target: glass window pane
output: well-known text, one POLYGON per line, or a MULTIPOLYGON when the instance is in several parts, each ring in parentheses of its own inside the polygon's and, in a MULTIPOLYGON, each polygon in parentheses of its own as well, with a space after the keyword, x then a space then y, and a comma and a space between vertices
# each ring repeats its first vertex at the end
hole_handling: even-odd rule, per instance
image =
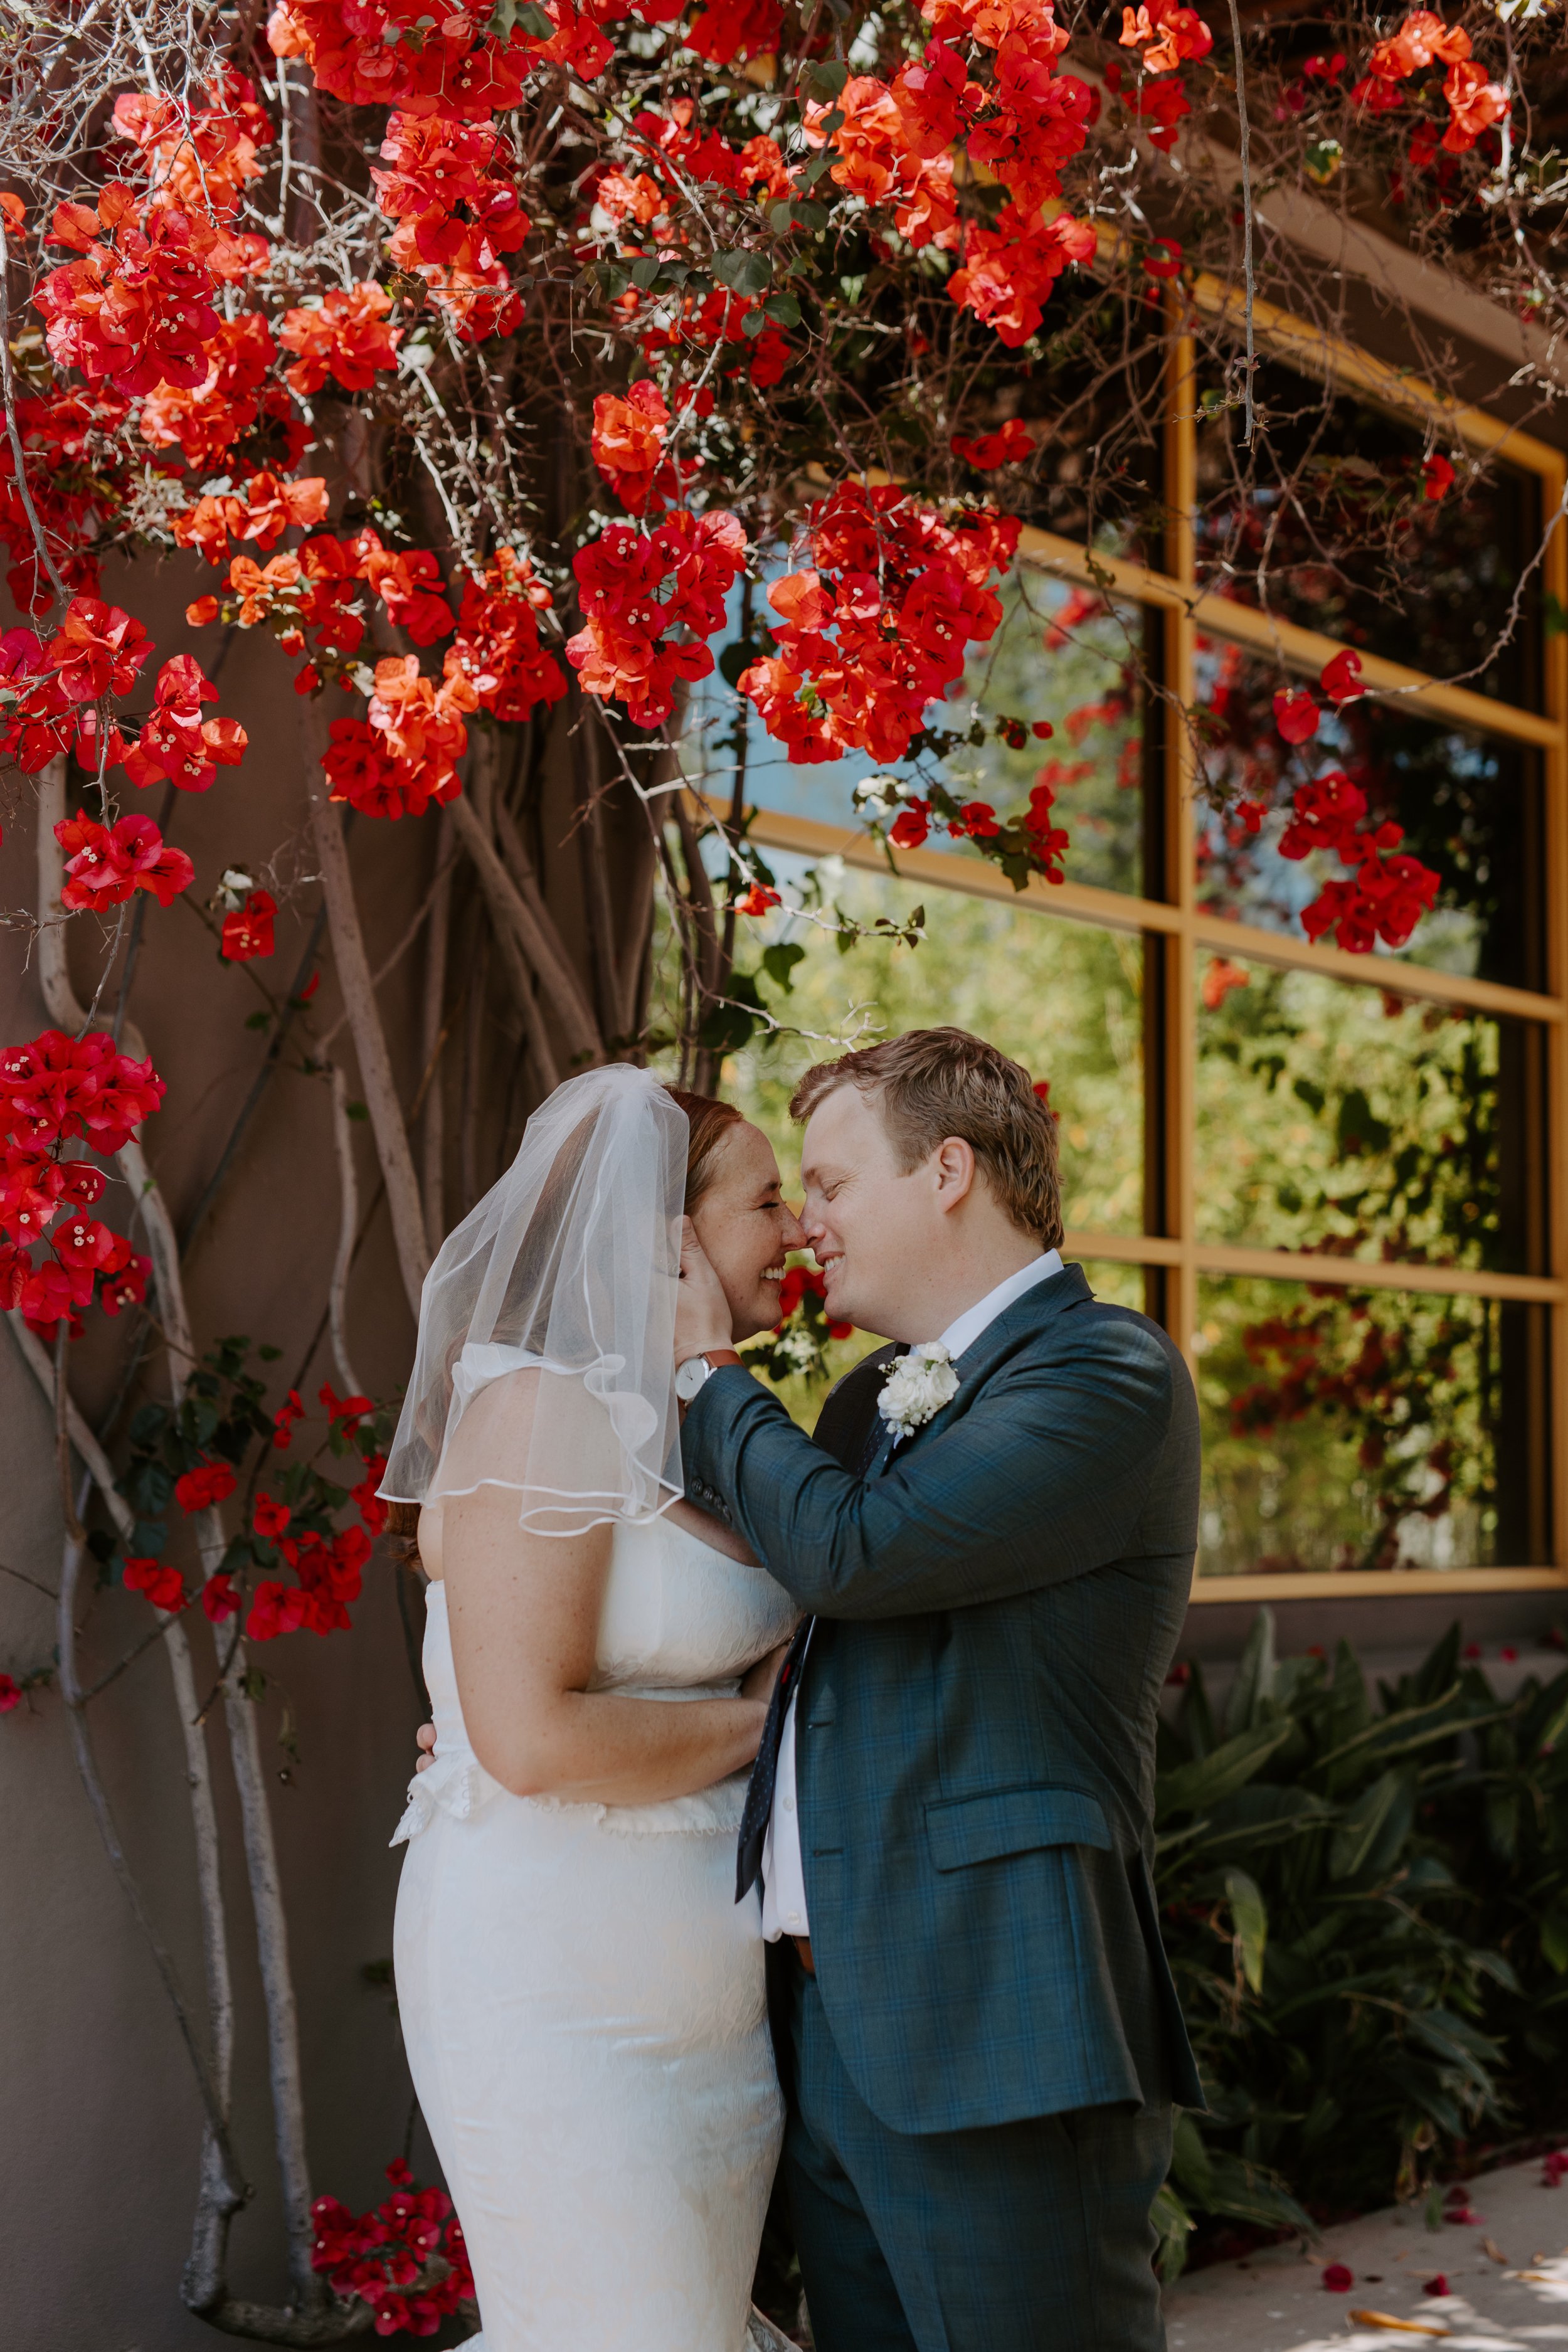
POLYGON ((1546 1309, 1510 1302, 1223 1278, 1201 1283, 1196 1347, 1205 1462, 1199 1562, 1203 1575, 1540 1565, 1548 1558, 1545 1423, 1547 1370, 1546 1309))
POLYGON ((1198 423, 1197 571, 1204 587, 1374 652, 1519 705, 1540 709, 1539 600, 1528 587, 1520 623, 1506 646, 1495 643, 1533 546, 1539 500, 1535 478, 1498 461, 1457 460, 1458 475, 1442 498, 1428 498, 1422 431, 1343 394, 1325 402, 1323 388, 1266 359, 1255 378, 1262 426, 1252 453, 1240 447, 1241 412, 1225 409, 1198 423))
POLYGON ((1528 1272, 1545 1270, 1543 1035, 1535 1025, 1396 996, 1387 991, 1209 955, 1199 969, 1196 1234, 1204 1242, 1528 1272))
MULTIPOLYGON (((1071 881, 1140 895, 1158 875, 1159 862, 1145 836, 1161 808, 1157 701, 1147 693, 1147 678, 1156 677, 1161 632, 1155 615, 1074 589, 1031 566, 1018 566, 1003 587, 1004 617, 993 640, 972 647, 970 666, 952 698, 927 712, 932 730, 963 736, 979 713, 1051 727, 1049 740, 1030 735, 1016 751, 992 735, 978 744, 961 742, 939 760, 931 751, 883 769, 861 752, 819 765, 795 765, 718 669, 691 690, 681 758, 688 779, 715 805, 728 806, 739 780, 746 803, 844 828, 856 824, 853 787, 873 772, 893 773, 920 792, 921 775, 938 777, 957 793, 988 801, 1004 820, 1026 809, 1032 787, 1042 778, 1057 789, 1053 818, 1070 836, 1063 867, 1071 881)), ((720 656, 747 635, 737 588, 726 636, 714 646, 720 656)), ((973 845, 933 830, 927 845, 959 857, 974 857, 973 845)), ((763 594, 753 589, 752 643, 767 614, 763 594)))
MULTIPOLYGON (((763 983, 773 1008, 799 1033, 751 1047, 725 1067, 726 1090, 774 1139, 792 1184, 799 1142, 787 1119, 788 1097, 805 1066, 854 1043, 922 1026, 956 1025, 983 1035, 1049 1084, 1051 1107, 1058 1112, 1065 1220, 1078 1229, 1134 1234, 1143 1231, 1142 946, 1141 940, 945 890, 918 893, 907 883, 843 869, 819 867, 830 902, 868 925, 882 915, 902 922, 923 898, 926 939, 913 951, 883 940, 863 940, 840 955, 835 937, 797 919, 777 929, 807 949, 786 997, 763 983)), ((769 861, 789 897, 803 870, 799 862, 773 856, 769 861)))
MULTIPOLYGON (((1141 1313, 1154 1315, 1159 1297, 1159 1276, 1162 1270, 1101 1258, 1087 1257, 1075 1261, 1080 1264, 1098 1301, 1130 1308, 1141 1313)), ((1071 1252, 1066 1253, 1069 1262, 1073 1262, 1071 1252)))
POLYGON ((1212 911, 1300 939, 1302 911, 1330 881, 1343 880, 1348 871, 1334 852, 1315 850, 1301 861, 1284 858, 1279 849, 1296 788, 1312 778, 1341 769, 1366 797, 1368 827, 1392 820, 1405 828, 1402 847, 1440 876, 1436 907, 1421 919, 1403 956, 1416 963, 1526 988, 1544 984, 1542 814, 1537 761, 1524 749, 1364 697, 1321 714, 1317 734, 1296 748, 1280 740, 1272 698, 1287 682, 1284 672, 1233 645, 1204 636, 1198 640, 1199 756, 1209 780, 1233 797, 1225 814, 1200 804, 1197 814, 1198 902, 1212 911), (1264 808, 1261 830, 1250 834, 1233 808, 1243 798, 1264 808))

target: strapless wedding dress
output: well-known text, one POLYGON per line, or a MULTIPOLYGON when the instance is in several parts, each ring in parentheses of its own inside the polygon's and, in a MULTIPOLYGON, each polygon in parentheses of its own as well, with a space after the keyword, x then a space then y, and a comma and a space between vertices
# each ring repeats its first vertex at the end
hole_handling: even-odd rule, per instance
MULTIPOLYGON (((395 1975, 400 2013, 414 2082, 472 2258, 486 2352, 741 2352, 747 2344, 750 2289, 782 2133, 783 2113, 767 2026, 759 1903, 734 1903, 734 1852, 746 1775, 676 1801, 629 1808, 512 1797, 480 1767, 467 1738, 454 1676, 443 1584, 427 1588, 424 1666, 437 1729, 434 1765, 415 1779, 394 1843, 408 1842, 395 1914, 395 1975)), ((592 1687, 672 1701, 733 1694, 744 1668, 790 1633, 796 1608, 762 1569, 739 1565, 664 1518, 616 1528, 592 1687)))

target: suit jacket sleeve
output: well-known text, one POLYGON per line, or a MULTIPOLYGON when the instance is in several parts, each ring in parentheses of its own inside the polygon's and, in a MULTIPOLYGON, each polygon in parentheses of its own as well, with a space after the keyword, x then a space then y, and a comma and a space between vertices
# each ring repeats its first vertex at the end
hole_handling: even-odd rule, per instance
POLYGON ((830 1460, 743 1368, 723 1368, 706 1382, 686 1418, 681 1444, 689 1485, 721 1497, 755 1553, 804 1607, 834 1617, 868 1619, 988 1602, 1086 1572, 1128 1555, 1170 1424, 1173 1400, 1173 1365, 1159 1340, 1137 1322, 1117 1318, 1075 1333, 1071 1350, 1026 1346, 948 1410, 940 1427, 917 1435, 875 1479, 860 1480, 830 1460))

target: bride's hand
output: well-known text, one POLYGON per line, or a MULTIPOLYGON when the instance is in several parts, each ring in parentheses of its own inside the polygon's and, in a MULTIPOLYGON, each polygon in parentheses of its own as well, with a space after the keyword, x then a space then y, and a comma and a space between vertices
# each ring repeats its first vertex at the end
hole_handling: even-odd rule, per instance
POLYGON ((416 1772, 422 1772, 428 1769, 434 1760, 433 1751, 437 1738, 436 1727, 433 1722, 426 1722, 419 1727, 416 1735, 416 1742, 420 1751, 416 1767, 416 1772))
POLYGON ((771 1650, 747 1671, 741 1683, 740 1695, 742 1698, 762 1700, 765 1703, 771 1699, 773 1685, 790 1646, 789 1641, 785 1641, 771 1650))
POLYGON ((732 1315, 719 1278, 698 1239, 690 1218, 683 1219, 679 1277, 677 1294, 675 1325, 675 1360, 678 1366, 692 1356, 731 1348, 732 1341, 732 1315))

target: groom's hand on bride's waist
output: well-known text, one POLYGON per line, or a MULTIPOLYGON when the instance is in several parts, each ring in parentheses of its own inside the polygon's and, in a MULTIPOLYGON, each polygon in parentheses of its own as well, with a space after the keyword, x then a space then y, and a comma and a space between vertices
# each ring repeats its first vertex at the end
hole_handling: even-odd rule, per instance
POLYGON ((416 1735, 416 1742, 420 1751, 416 1767, 416 1771, 421 1772, 428 1769, 434 1759, 433 1752, 437 1737, 436 1727, 433 1722, 426 1722, 419 1727, 416 1735))

